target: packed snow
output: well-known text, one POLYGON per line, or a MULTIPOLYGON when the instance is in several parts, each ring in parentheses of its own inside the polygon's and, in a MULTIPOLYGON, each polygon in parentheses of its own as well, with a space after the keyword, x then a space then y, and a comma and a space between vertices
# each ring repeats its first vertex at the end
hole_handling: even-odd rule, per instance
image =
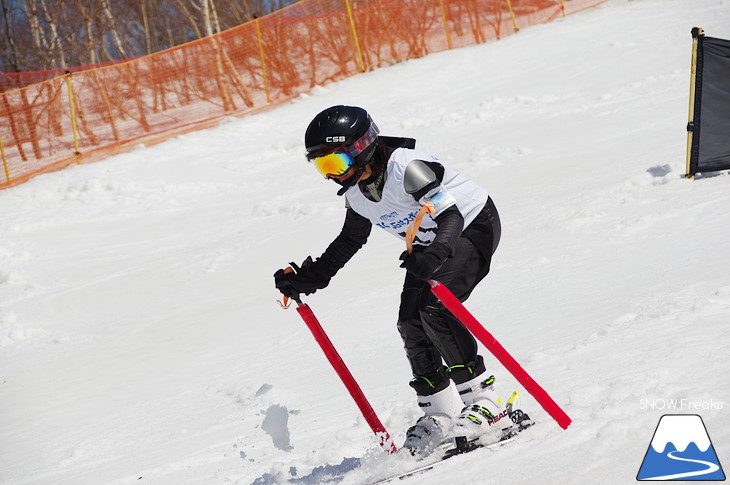
MULTIPOLYGON (((730 177, 726 171, 684 179, 692 27, 702 27, 710 37, 730 38, 730 0, 611 0, 602 6, 489 43, 405 62, 316 89, 284 106, 90 164, 39 177, 0 194, 0 484, 232 484, 323 483, 337 475, 345 485, 367 483, 410 466, 407 458, 387 456, 295 310, 279 309, 272 276, 276 269, 321 253, 340 229, 345 212, 335 184, 322 179, 303 157, 303 132, 314 114, 333 104, 358 104, 368 109, 385 135, 416 137, 420 149, 440 157, 487 188, 501 213, 504 233, 490 273, 465 305, 574 420, 564 431, 524 392, 522 405, 538 424, 498 450, 477 450, 400 484, 633 484, 660 417, 665 414, 701 414, 721 463, 730 465, 730 331, 730 177)), ((419 414, 395 323, 403 272, 398 266, 402 243, 375 229, 369 242, 326 288, 306 298, 397 445, 419 414)), ((520 388, 514 378, 492 358, 486 358, 504 394, 520 388)))

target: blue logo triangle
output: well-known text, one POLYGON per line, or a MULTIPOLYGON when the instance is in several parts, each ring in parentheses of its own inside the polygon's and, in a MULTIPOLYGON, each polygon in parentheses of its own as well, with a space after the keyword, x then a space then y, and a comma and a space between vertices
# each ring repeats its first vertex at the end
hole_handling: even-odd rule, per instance
POLYGON ((664 481, 677 480, 722 481, 726 479, 725 475, 701 417, 697 415, 664 415, 660 419, 637 476, 638 481, 664 481))

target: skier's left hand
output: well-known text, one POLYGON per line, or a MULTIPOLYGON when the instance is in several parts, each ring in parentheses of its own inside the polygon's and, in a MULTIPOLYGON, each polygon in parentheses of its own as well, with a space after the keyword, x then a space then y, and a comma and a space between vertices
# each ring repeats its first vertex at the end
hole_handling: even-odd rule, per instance
POLYGON ((402 262, 400 267, 404 268, 415 277, 422 280, 428 280, 432 278, 434 274, 444 263, 451 253, 450 248, 445 244, 437 242, 430 245, 423 251, 415 251, 411 253, 404 251, 399 258, 402 262))

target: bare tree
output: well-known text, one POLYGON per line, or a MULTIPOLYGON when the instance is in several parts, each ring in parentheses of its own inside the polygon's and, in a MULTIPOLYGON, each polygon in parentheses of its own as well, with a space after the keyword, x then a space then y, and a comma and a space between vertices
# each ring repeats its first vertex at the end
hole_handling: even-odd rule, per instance
POLYGON ((196 38, 202 38, 201 32, 198 25, 198 21, 195 15, 191 11, 186 4, 184 0, 177 0, 177 4, 178 4, 186 19, 194 30, 196 34, 196 38))
POLYGON ((47 52, 47 43, 45 38, 45 34, 41 26, 38 6, 35 0, 26 0, 22 5, 26 17, 30 25, 30 31, 36 53, 40 53, 47 52))
POLYGON ((2 8, 2 24, 0 24, 0 42, 2 42, 2 50, 5 54, 2 57, 2 64, 0 64, 0 69, 5 70, 9 67, 14 72, 19 72, 21 69, 21 61, 17 45, 15 29, 16 22, 10 21, 16 14, 11 9, 8 0, 0 0, 0 8, 2 8))
MULTIPOLYGON (((56 2, 56 7, 52 13, 49 9, 45 0, 38 0, 43 14, 46 25, 47 25, 51 35, 50 46, 53 57, 53 67, 62 68, 66 66, 66 59, 59 35, 58 22, 59 24, 60 8, 63 2, 56 2)), ((26 0, 30 2, 34 0, 26 0)))
POLYGON ((76 4, 80 17, 84 23, 84 29, 87 52, 88 57, 84 64, 97 64, 97 56, 96 51, 97 47, 97 43, 95 35, 94 18, 92 11, 82 0, 76 0, 76 4))
POLYGON ((138 0, 137 7, 138 16, 141 21, 142 30, 144 37, 145 54, 152 54, 155 50, 153 39, 154 39, 153 24, 150 18, 150 10, 151 12, 150 0, 138 0))
POLYGON ((123 1, 101 0, 0 0, 0 71, 15 72, 59 69, 133 57, 149 54, 226 30, 294 2, 295 0, 128 0, 123 1))
POLYGON ((202 13, 202 20, 206 37, 212 36, 214 32, 211 19, 211 0, 200 0, 200 5, 195 7, 202 13))
POLYGON ((116 21, 108 0, 100 0, 102 12, 107 23, 117 49, 122 58, 126 58, 129 57, 122 43, 119 30, 118 30, 116 21))

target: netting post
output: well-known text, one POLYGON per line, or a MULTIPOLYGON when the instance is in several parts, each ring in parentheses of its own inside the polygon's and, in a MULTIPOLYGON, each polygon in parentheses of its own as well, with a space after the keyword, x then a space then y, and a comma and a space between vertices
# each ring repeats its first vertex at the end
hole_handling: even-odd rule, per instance
POLYGON ((686 175, 687 179, 693 177, 691 166, 691 156, 693 140, 694 118, 695 96, 696 87, 697 57, 699 41, 699 36, 704 34, 703 28, 692 28, 693 41, 691 67, 689 106, 687 133, 686 175))
POLYGON ((346 7, 352 32, 354 41, 356 48, 359 63, 361 71, 364 72, 365 70, 365 66, 360 45, 358 38, 352 9, 349 0, 344 0, 346 7))
POLYGON ((564 0, 560 0, 560 4, 562 15, 563 18, 567 17, 566 16, 564 0))
POLYGON ((80 164, 80 157, 78 129, 77 125, 75 109, 74 104, 74 100, 73 89, 71 81, 71 74, 69 71, 66 76, 66 81, 68 92, 69 105, 71 117, 73 133, 74 137, 74 144, 75 150, 74 154, 76 157, 77 164, 80 164))
POLYGON ((447 42, 448 49, 450 50, 452 49, 452 45, 450 36, 450 32, 448 26, 446 12, 444 2, 444 0, 439 0, 442 18, 447 42))
POLYGON ((271 103, 270 94, 266 69, 262 37, 260 26, 260 22, 257 17, 254 21, 257 37, 259 52, 260 59, 264 84, 265 93, 267 102, 269 104, 271 103))
POLYGON ((509 11, 513 26, 513 32, 518 32, 519 30, 518 25, 517 27, 516 19, 511 2, 511 0, 506 0, 506 2, 508 6, 509 11))
POLYGON ((8 185, 11 181, 11 178, 9 170, 3 144, 2 137, 0 137, 0 156, 2 159, 5 172, 8 185))

